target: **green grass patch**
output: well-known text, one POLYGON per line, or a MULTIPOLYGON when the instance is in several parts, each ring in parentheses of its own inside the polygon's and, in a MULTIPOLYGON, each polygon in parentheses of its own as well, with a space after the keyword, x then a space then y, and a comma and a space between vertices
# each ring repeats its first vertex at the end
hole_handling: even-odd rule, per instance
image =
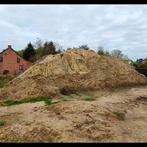
POLYGON ((34 97, 26 98, 21 100, 17 100, 9 99, 2 101, 0 101, 0 105, 3 106, 7 106, 16 105, 24 103, 33 103, 41 101, 42 101, 46 102, 44 103, 48 105, 55 103, 53 101, 52 103, 52 98, 51 98, 47 96, 37 96, 39 97, 34 97))
POLYGON ((116 117, 117 119, 121 120, 125 120, 125 112, 114 111, 113 113, 116 117))
POLYGON ((54 104, 56 102, 52 102, 52 99, 44 99, 45 104, 47 105, 54 104))
POLYGON ((22 103, 29 103, 27 102, 32 103, 42 101, 52 101, 52 98, 51 98, 47 96, 37 96, 39 97, 34 97, 26 98, 22 100, 22 103))
POLYGON ((10 81, 5 79, 0 79, 0 88, 2 88, 6 85, 8 85, 6 84, 10 81))
POLYGON ((6 121, 2 120, 0 120, 0 127, 4 126, 6 123, 6 121))
POLYGON ((21 101, 14 100, 8 99, 3 101, 0 103, 4 106, 9 106, 19 104, 21 104, 21 101))
POLYGON ((82 99, 88 101, 94 101, 96 99, 94 97, 90 96, 86 96, 82 99))

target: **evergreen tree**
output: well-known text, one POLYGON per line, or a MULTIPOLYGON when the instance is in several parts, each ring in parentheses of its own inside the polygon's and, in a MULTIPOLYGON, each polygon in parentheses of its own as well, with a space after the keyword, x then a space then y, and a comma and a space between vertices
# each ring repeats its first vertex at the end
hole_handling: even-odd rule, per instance
POLYGON ((56 54, 56 48, 53 42, 52 41, 50 42, 45 42, 44 44, 43 51, 43 55, 54 54, 56 54))
POLYGON ((108 50, 105 49, 101 46, 99 46, 97 50, 97 54, 105 56, 111 56, 111 55, 108 50))
POLYGON ((34 62, 35 61, 35 57, 36 53, 34 48, 32 44, 30 43, 32 42, 29 42, 23 53, 23 58, 27 60, 28 61, 34 62))
POLYGON ((97 54, 101 55, 105 55, 105 53, 104 48, 100 46, 99 48, 98 46, 98 49, 97 54))

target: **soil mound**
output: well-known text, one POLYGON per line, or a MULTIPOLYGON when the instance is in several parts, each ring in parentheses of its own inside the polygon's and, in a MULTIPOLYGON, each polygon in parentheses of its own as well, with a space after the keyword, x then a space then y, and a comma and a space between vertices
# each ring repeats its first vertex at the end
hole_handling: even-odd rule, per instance
POLYGON ((26 71, 22 74, 13 80, 5 87, 0 91, 0 98, 13 98, 18 99, 35 96, 49 96, 53 97, 60 96, 60 94, 65 94, 72 93, 76 91, 87 90, 95 90, 102 89, 119 87, 135 85, 141 85, 147 83, 146 77, 140 74, 132 67, 123 61, 118 59, 98 55, 94 51, 90 50, 76 49, 72 49, 60 54, 54 55, 49 55, 44 59, 31 67, 26 71))

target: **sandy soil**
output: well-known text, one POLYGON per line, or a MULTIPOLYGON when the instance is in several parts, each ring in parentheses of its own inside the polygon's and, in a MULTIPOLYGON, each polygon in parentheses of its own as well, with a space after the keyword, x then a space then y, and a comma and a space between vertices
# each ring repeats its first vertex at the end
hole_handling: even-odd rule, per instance
POLYGON ((142 86, 140 87, 129 88, 123 89, 116 89, 112 91, 97 91, 74 94, 68 96, 64 96, 64 98, 58 100, 61 102, 51 105, 47 105, 43 102, 29 103, 11 106, 0 106, 0 120, 5 120, 6 124, 0 127, 0 142, 147 142, 147 86, 142 86), (96 99, 92 101, 87 101, 83 99, 88 96, 95 98, 96 99), (123 115, 123 119, 119 118, 123 115))

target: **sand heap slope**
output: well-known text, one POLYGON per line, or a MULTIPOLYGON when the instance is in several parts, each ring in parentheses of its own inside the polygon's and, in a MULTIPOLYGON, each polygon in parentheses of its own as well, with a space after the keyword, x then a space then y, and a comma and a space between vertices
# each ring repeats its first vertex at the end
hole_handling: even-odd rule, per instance
POLYGON ((65 52, 61 54, 54 55, 50 55, 38 63, 34 65, 22 74, 10 82, 8 86, 4 88, 0 91, 0 98, 6 98, 6 97, 19 99, 32 96, 58 96, 62 93, 66 93, 75 91, 80 90, 94 90, 108 88, 113 88, 121 86, 138 85, 147 83, 147 79, 142 75, 140 74, 129 65, 123 61, 109 57, 97 55, 94 51, 90 50, 76 49, 72 49, 65 52))

